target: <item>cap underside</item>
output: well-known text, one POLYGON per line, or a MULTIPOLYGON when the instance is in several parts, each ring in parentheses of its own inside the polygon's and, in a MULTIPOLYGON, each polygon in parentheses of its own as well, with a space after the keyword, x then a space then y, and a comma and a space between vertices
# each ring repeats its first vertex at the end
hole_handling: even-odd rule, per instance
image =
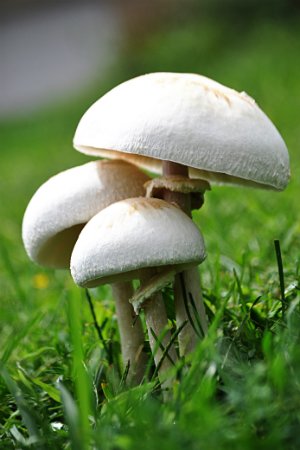
MULTIPOLYGON (((158 175, 162 174, 162 160, 150 157, 140 154, 132 154, 122 151, 106 149, 102 149, 86 146, 81 146, 77 145, 76 149, 87 155, 99 158, 118 159, 125 160, 151 173, 158 175)), ((189 174, 190 178, 202 179, 207 181, 210 183, 218 185, 235 185, 243 187, 249 187, 278 191, 282 190, 277 187, 270 184, 261 183, 221 172, 209 171, 192 167, 189 167, 189 174)))
POLYGON ((129 271, 121 273, 114 274, 109 276, 97 278, 85 281, 84 283, 81 283, 81 286, 87 288, 91 288, 106 284, 111 284, 117 282, 122 282, 136 280, 140 280, 144 278, 152 269, 159 273, 170 270, 175 270, 177 273, 187 269, 190 267, 197 266, 201 261, 197 260, 197 261, 184 264, 177 264, 165 266, 165 265, 160 267, 156 265, 129 271))
POLYGON ((77 224, 69 228, 63 230, 59 232, 47 240, 43 246, 39 250, 35 258, 39 264, 52 268, 63 269, 68 268, 70 264, 70 260, 73 248, 76 242, 81 231, 84 227, 85 223, 81 224, 77 224))

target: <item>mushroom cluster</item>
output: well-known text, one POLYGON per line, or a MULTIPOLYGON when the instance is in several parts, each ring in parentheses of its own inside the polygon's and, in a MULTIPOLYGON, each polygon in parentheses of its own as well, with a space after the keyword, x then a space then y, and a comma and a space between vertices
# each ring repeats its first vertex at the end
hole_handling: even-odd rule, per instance
POLYGON ((68 267, 71 260, 71 274, 79 286, 91 287, 106 283, 112 284, 120 333, 124 366, 129 363, 131 380, 141 381, 144 373, 143 332, 140 322, 134 317, 143 309, 150 343, 159 375, 165 387, 169 384, 162 375, 176 359, 176 349, 172 343, 168 326, 168 319, 161 293, 162 288, 173 282, 179 354, 183 356, 193 350, 199 335, 207 331, 207 321, 202 296, 197 265, 205 259, 205 249, 200 231, 192 222, 191 211, 202 206, 205 193, 212 183, 238 185, 283 191, 289 180, 289 160, 287 148, 279 133, 270 120, 247 94, 237 92, 202 76, 194 74, 154 73, 137 77, 121 84, 96 101, 84 114, 77 128, 74 139, 74 147, 83 153, 109 160, 92 162, 57 175, 44 184, 33 197, 24 215, 23 238, 28 255, 36 262, 54 267, 68 267), (140 288, 134 293, 131 284, 134 279, 140 280, 140 288), (142 172, 138 167, 160 176, 152 179, 142 172))
MULTIPOLYGON (((74 147, 81 152, 99 157, 125 159, 142 168, 162 177, 147 182, 147 196, 154 196, 176 204, 190 217, 192 209, 202 207, 205 190, 210 190, 210 183, 238 185, 282 191, 287 185, 290 173, 288 152, 284 141, 276 128, 251 97, 244 92, 237 92, 201 75, 177 73, 152 73, 134 78, 117 86, 93 104, 82 117, 74 136, 74 147)), ((189 319, 186 299, 193 302, 194 308, 202 329, 205 333, 207 326, 197 268, 193 267, 175 276, 174 291, 177 327, 189 319)), ((179 347, 182 356, 194 348, 196 336, 193 325, 190 320, 179 334, 179 347)))
MULTIPOLYGON (((159 199, 145 197, 146 189, 144 185, 150 181, 150 177, 129 162, 115 159, 91 162, 62 172, 46 181, 36 192, 29 203, 24 215, 22 232, 25 249, 32 260, 41 265, 56 268, 70 268, 75 282, 81 286, 92 287, 107 283, 111 285, 119 328, 124 369, 128 369, 128 382, 137 383, 143 379, 147 363, 146 355, 143 351, 144 343, 144 330, 137 315, 143 303, 150 344, 160 379, 176 360, 176 351, 172 344, 168 349, 168 358, 164 358, 164 352, 170 342, 171 338, 168 328, 168 319, 160 290, 176 273, 184 268, 199 264, 205 257, 204 243, 200 232, 190 219, 177 207, 159 199), (139 279, 142 287, 135 295, 132 283, 133 279, 139 279), (135 310, 129 300, 133 301, 138 293, 135 310)), ((162 384, 166 387, 170 381, 166 380, 162 384)))

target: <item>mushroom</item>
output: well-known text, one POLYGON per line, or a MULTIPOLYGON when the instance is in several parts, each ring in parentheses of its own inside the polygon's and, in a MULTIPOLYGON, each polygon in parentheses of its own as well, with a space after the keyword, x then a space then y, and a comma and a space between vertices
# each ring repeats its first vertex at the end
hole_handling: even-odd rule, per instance
MULTIPOLYGON (((278 131, 252 98, 243 92, 237 92, 205 77, 195 74, 169 73, 153 73, 134 78, 117 86, 93 104, 83 116, 77 128, 74 139, 74 147, 83 153, 108 158, 121 158, 168 178, 174 176, 197 178, 213 183, 224 183, 283 191, 289 180, 289 159, 286 146, 278 131)), ((193 297, 201 317, 202 328, 206 329, 206 323, 197 270, 193 269, 193 273, 186 271, 183 277, 186 282, 185 291, 193 297)), ((179 192, 172 193, 166 189, 163 197, 182 206, 186 213, 190 214, 190 195, 179 192)), ((177 279, 175 296, 177 307, 178 323, 185 319, 182 296, 179 292, 177 279)), ((193 329, 185 326, 185 333, 189 333, 182 345, 182 354, 193 348, 193 329)))
MULTIPOLYGON (((95 161, 64 171, 51 178, 40 187, 32 198, 25 212, 22 231, 25 248, 30 258, 37 263, 46 266, 56 268, 69 268, 72 250, 80 232, 86 223, 96 214, 110 204, 125 198, 144 195, 143 184, 150 178, 134 166, 124 161, 115 160, 113 161, 95 161)), ((116 305, 116 312, 121 338, 122 358, 125 366, 129 363, 129 378, 133 381, 139 382, 144 375, 145 363, 145 358, 142 352, 144 337, 140 321, 136 320, 134 311, 128 300, 133 294, 132 283, 120 282, 112 283, 112 290, 116 305)))
MULTIPOLYGON (((85 287, 92 287, 107 283, 113 283, 128 280, 139 279, 142 283, 149 279, 149 274, 158 273, 158 278, 165 278, 169 280, 167 274, 171 272, 171 276, 187 267, 192 267, 203 261, 205 257, 205 250, 202 236, 192 220, 177 207, 159 199, 134 198, 116 202, 104 209, 91 219, 83 229, 74 247, 71 259, 71 273, 75 282, 79 285, 85 287)), ((148 298, 143 304, 150 345, 152 350, 160 379, 164 388, 170 385, 170 379, 164 380, 165 373, 171 366, 170 360, 176 361, 176 356, 174 348, 170 343, 170 333, 166 332, 168 320, 161 294, 155 286, 154 281, 154 289, 150 288, 148 298), (162 360, 163 351, 157 342, 157 336, 165 349, 169 346, 168 358, 162 360)))

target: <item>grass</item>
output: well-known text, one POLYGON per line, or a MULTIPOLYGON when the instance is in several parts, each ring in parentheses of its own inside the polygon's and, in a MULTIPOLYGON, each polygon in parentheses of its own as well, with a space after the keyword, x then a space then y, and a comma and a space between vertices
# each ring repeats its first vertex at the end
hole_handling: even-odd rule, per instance
MULTIPOLYGON (((300 359, 299 250, 300 223, 298 200, 300 184, 299 128, 300 84, 297 63, 300 53, 299 18, 284 22, 268 21, 244 28, 225 22, 196 23, 168 29, 150 38, 143 48, 127 55, 96 92, 96 87, 69 105, 61 105, 21 121, 1 124, 1 211, 0 281, 1 285, 0 416, 0 448, 72 449, 182 449, 298 449, 300 444, 300 359), (75 287, 68 273, 56 272, 35 266, 26 258, 21 241, 21 223, 24 209, 35 189, 51 175, 89 160, 73 150, 71 144, 73 132, 82 113, 95 97, 116 83, 139 73, 159 70, 200 72, 252 95, 276 124, 287 142, 291 157, 292 179, 286 191, 281 193, 226 187, 215 188, 207 195, 204 207, 193 215, 204 234, 209 255, 201 270, 206 305, 211 324, 208 336, 201 342, 185 368, 179 369, 170 400, 163 405, 154 381, 127 390, 119 372, 120 346, 110 290, 105 287, 90 291, 95 312, 106 346, 100 340, 85 293, 75 287), (108 363, 107 350, 115 362, 108 363)), ((167 289, 164 294, 167 301, 171 294, 167 289)))

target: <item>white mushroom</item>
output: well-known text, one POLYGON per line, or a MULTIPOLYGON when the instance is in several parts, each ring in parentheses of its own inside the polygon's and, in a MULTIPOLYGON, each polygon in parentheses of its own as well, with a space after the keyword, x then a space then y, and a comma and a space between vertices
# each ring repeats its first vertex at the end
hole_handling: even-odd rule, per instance
POLYGON ((289 159, 286 145, 275 127, 250 96, 244 93, 240 93, 205 77, 196 74, 152 73, 135 78, 121 84, 110 91, 91 106, 83 116, 78 126, 74 139, 75 148, 87 154, 111 158, 127 158, 135 164, 157 173, 162 173, 162 161, 172 161, 190 167, 190 176, 205 179, 211 182, 226 182, 281 190, 286 187, 289 177, 289 159))
POLYGON ((113 161, 96 161, 66 170, 52 177, 38 189, 28 204, 23 220, 22 232, 25 248, 30 258, 38 264, 56 268, 68 268, 73 247, 82 228, 94 215, 107 206, 119 200, 144 194, 143 184, 149 180, 148 176, 131 164, 118 160, 113 161))
MULTIPOLYGON (((205 249, 201 234, 191 219, 178 208, 162 200, 156 199, 137 198, 120 201, 111 205, 93 217, 83 229, 75 245, 71 259, 71 272, 75 282, 83 287, 93 287, 101 284, 117 282, 121 280, 143 279, 148 278, 149 271, 164 271, 168 270, 181 271, 185 268, 199 264, 205 257, 205 249)), ((152 329, 156 336, 161 336, 167 324, 167 318, 161 294, 157 294, 145 303, 144 309, 150 344, 154 355, 156 365, 159 366, 163 353, 161 349, 154 350, 157 345, 156 339, 152 333, 152 329)), ((169 359, 164 359, 159 371, 160 376, 170 367, 169 359)), ((167 332, 161 340, 165 348, 168 344, 171 336, 167 332)), ((172 346, 169 353, 172 359, 177 359, 172 346)))
MULTIPOLYGON (((74 139, 74 147, 84 153, 110 158, 124 158, 141 167, 166 176, 196 177, 210 182, 225 183, 279 190, 284 189, 288 182, 290 173, 288 152, 284 142, 276 128, 251 97, 244 93, 237 92, 205 77, 196 74, 152 73, 132 79, 117 86, 93 104, 83 116, 78 126, 74 139)), ((185 273, 183 278, 192 280, 190 285, 185 283, 198 308, 204 330, 206 323, 199 282, 194 278, 199 276, 194 269, 194 275, 185 273)), ((166 190, 164 196, 166 200, 179 204, 190 215, 190 195, 175 193, 166 190)), ((179 325, 185 318, 178 279, 175 298, 179 325)), ((181 344, 183 354, 193 347, 192 329, 189 337, 185 336, 181 344)), ((189 332, 186 326, 185 333, 189 332)))
MULTIPOLYGON (((144 189, 143 184, 150 178, 133 165, 116 159, 115 161, 100 161, 92 162, 64 171, 51 178, 39 188, 32 198, 25 212, 22 231, 25 248, 30 258, 37 263, 45 266, 57 268, 69 268, 72 250, 80 232, 86 223, 101 210, 113 203, 125 198, 144 195, 144 189)), ((141 352, 144 340, 143 331, 139 319, 134 322, 135 314, 128 300, 133 294, 131 283, 121 283, 112 284, 113 295, 116 303, 116 309, 121 338, 122 354, 124 365, 130 362, 129 377, 139 382, 144 374, 145 359, 141 352)))

